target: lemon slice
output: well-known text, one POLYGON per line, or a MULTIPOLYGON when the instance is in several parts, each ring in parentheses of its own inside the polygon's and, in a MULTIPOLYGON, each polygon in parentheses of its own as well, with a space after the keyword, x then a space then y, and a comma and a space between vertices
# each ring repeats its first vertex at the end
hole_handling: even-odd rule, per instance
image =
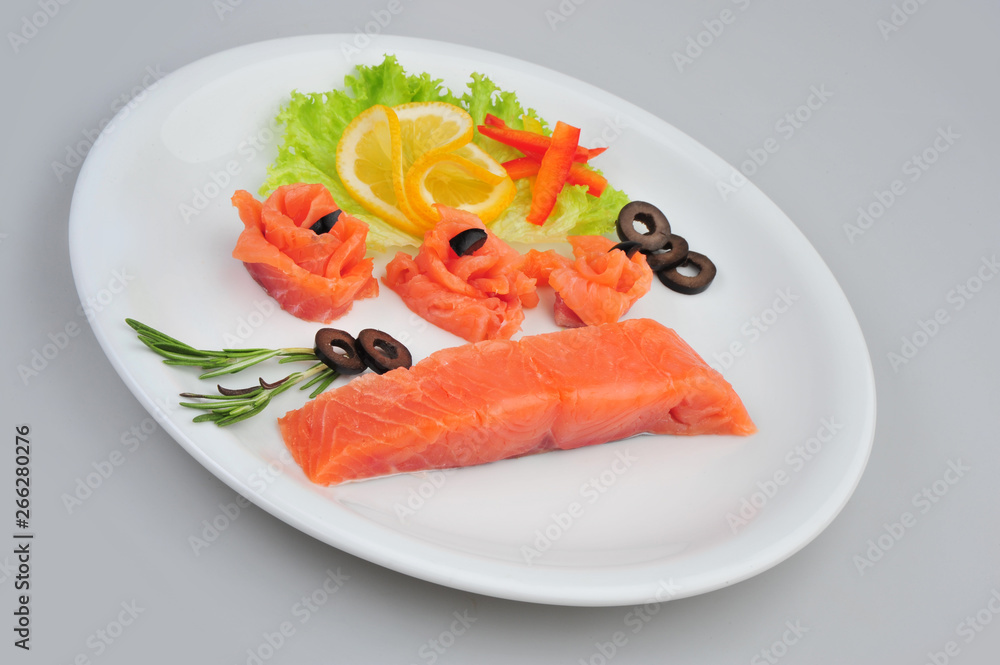
POLYGON ((410 206, 429 228, 440 219, 440 213, 433 207, 436 203, 470 212, 476 215, 486 224, 496 218, 512 201, 516 193, 516 187, 501 165, 475 143, 468 143, 448 153, 438 152, 427 154, 418 159, 408 171, 405 178, 405 194, 410 206))
POLYGON ((336 159, 337 172, 345 187, 354 199, 368 211, 400 229, 412 234, 422 234, 422 226, 415 223, 418 219, 414 213, 407 215, 397 195, 398 183, 402 182, 402 149, 400 123, 393 109, 382 105, 375 105, 358 115, 345 129, 337 148, 336 159))
POLYGON ((420 235, 427 227, 426 222, 408 200, 404 176, 415 162, 428 155, 449 153, 470 143, 474 128, 472 117, 460 107, 442 102, 415 102, 391 107, 376 105, 359 114, 346 128, 338 145, 336 159, 337 172, 349 193, 368 211, 406 232, 420 235))
POLYGON ((447 153, 472 141, 474 126, 472 118, 464 109, 444 102, 414 102, 391 107, 399 119, 401 146, 401 158, 393 173, 395 193, 401 211, 411 221, 421 220, 423 216, 413 207, 406 192, 404 176, 416 161, 428 155, 447 153))
POLYGON ((463 109, 457 106, 443 102, 413 102, 392 107, 399 120, 402 151, 402 173, 406 173, 416 160, 424 155, 439 152, 449 152, 470 142, 473 136, 474 124, 472 117, 463 109))

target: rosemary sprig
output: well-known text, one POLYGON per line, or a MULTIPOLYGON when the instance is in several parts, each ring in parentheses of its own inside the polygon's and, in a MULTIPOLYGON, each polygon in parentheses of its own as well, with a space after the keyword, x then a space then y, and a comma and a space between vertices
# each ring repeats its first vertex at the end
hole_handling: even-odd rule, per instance
POLYGON ((320 362, 305 371, 295 372, 274 383, 267 383, 262 379, 258 380, 261 385, 243 389, 228 389, 218 385, 219 395, 182 393, 180 397, 207 400, 199 402, 180 402, 181 406, 209 411, 194 418, 194 422, 210 421, 219 426, 226 426, 254 416, 264 410, 270 402, 272 398, 304 380, 309 380, 299 389, 304 390, 315 384, 319 384, 315 390, 310 394, 310 398, 314 398, 326 389, 339 374, 320 362))
POLYGON ((126 319, 126 323, 137 332, 139 340, 155 352, 165 358, 164 364, 194 366, 209 370, 198 377, 206 379, 237 372, 274 357, 280 357, 279 363, 302 361, 315 361, 317 358, 312 348, 252 349, 223 349, 219 351, 202 350, 192 347, 134 319, 126 319))
POLYGON ((196 349, 149 326, 133 319, 126 319, 126 323, 137 333, 139 340, 156 353, 165 358, 164 363, 170 365, 193 366, 206 370, 199 378, 207 379, 238 372, 272 358, 279 358, 278 363, 309 361, 314 363, 308 370, 294 372, 272 384, 259 377, 259 384, 248 388, 232 389, 217 386, 219 394, 180 393, 183 398, 205 400, 197 402, 180 402, 181 406, 208 411, 195 417, 194 422, 213 422, 219 426, 226 426, 249 418, 263 411, 275 396, 304 381, 300 391, 315 386, 309 398, 314 398, 324 391, 339 374, 320 361, 313 348, 294 347, 277 349, 224 349, 217 351, 196 349))

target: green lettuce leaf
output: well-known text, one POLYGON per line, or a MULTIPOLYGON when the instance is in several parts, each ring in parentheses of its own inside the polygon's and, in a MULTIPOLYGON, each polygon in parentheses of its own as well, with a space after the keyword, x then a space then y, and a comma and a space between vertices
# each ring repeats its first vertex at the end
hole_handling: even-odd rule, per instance
MULTIPOLYGON (((524 129, 523 116, 527 115, 536 119, 544 125, 534 109, 523 110, 514 93, 501 90, 490 79, 479 73, 472 73, 469 89, 461 98, 460 105, 468 111, 477 126, 483 124, 488 113, 505 120, 512 129, 524 129)), ((500 163, 523 156, 520 151, 483 135, 476 131, 472 140, 500 163)))
POLYGON ((547 243, 564 241, 569 235, 603 235, 614 229, 618 213, 630 199, 622 192, 608 186, 599 198, 587 194, 587 187, 566 185, 558 196, 555 207, 544 224, 540 227, 525 220, 531 205, 531 178, 517 180, 517 194, 511 204, 488 227, 500 237, 511 242, 536 243, 547 243))
MULTIPOLYGON (((548 134, 547 125, 533 109, 523 109, 514 92, 502 90, 483 74, 473 73, 464 93, 458 97, 427 73, 408 75, 393 55, 386 55, 382 63, 374 66, 358 66, 354 73, 345 77, 343 89, 319 93, 293 92, 276 119, 285 129, 276 160, 271 164, 259 193, 266 197, 279 186, 301 182, 324 184, 342 209, 369 224, 369 247, 378 252, 392 246, 419 245, 422 240, 398 229, 368 212, 349 195, 336 171, 336 149, 343 132, 354 117, 374 105, 394 106, 411 102, 439 101, 457 105, 468 111, 477 125, 482 124, 487 113, 497 116, 516 129, 523 128, 522 116, 538 118, 548 134)), ((587 195, 584 187, 565 186, 558 198, 556 206, 545 225, 540 228, 525 221, 531 200, 531 178, 517 181, 518 193, 512 204, 489 226, 497 235, 511 242, 552 242, 564 240, 567 235, 602 234, 612 231, 618 210, 629 201, 623 193, 609 186, 600 198, 587 195)), ((475 132, 474 141, 500 163, 521 156, 519 151, 475 132)))

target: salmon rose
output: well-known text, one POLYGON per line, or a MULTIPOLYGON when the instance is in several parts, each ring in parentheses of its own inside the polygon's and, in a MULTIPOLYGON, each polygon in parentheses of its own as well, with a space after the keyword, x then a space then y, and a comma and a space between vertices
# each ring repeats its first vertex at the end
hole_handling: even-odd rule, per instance
POLYGON ((231 256, 242 261, 253 279, 288 312, 304 320, 328 323, 349 312, 355 300, 378 296, 378 281, 372 276, 373 260, 365 257, 368 228, 366 224, 339 209, 326 187, 319 184, 294 184, 278 187, 262 204, 244 190, 237 191, 231 199, 245 227, 231 256), (311 228, 324 216, 340 212, 329 231, 318 233, 311 228))
POLYGON ((535 278, 539 285, 550 285, 556 292, 554 311, 556 323, 564 327, 577 327, 616 322, 625 315, 635 302, 649 291, 652 281, 652 273, 643 254, 637 252, 630 258, 623 250, 609 251, 615 246, 612 241, 602 236, 569 236, 575 259, 571 260, 551 250, 544 252, 532 250, 526 254, 520 267, 529 276, 535 278))
POLYGON ((388 264, 383 282, 399 295, 409 308, 433 324, 471 342, 487 339, 508 339, 519 330, 524 318, 523 308, 537 306, 538 300, 534 281, 517 268, 521 260, 520 254, 488 230, 475 214, 437 204, 442 219, 427 232, 416 257, 400 251, 388 264), (481 248, 459 257, 449 243, 453 237, 471 228, 486 231, 487 239, 481 248))

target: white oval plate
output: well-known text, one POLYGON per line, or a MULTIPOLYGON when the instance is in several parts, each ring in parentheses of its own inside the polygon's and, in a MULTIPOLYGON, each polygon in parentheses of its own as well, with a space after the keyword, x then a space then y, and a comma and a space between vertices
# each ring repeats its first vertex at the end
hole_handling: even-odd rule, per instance
MULTIPOLYGON (((796 552, 822 531, 843 507, 859 480, 872 444, 875 415, 874 381, 867 349, 849 303, 823 261, 790 220, 751 183, 722 198, 718 182, 731 182, 736 171, 702 146, 656 117, 597 88, 541 67, 485 51, 424 40, 384 36, 349 63, 343 53, 352 35, 322 35, 278 40, 244 46, 209 57, 173 72, 117 116, 88 155, 73 196, 69 248, 80 298, 92 301, 92 326, 107 356, 130 390, 184 448, 219 478, 269 512, 324 542, 392 569, 452 587, 512 599, 568 605, 617 605, 684 597, 724 587, 766 570, 796 552), (486 74, 552 123, 559 119, 581 127, 583 144, 611 143, 596 165, 629 196, 657 203, 694 250, 712 256, 720 271, 712 288, 699 296, 680 296, 657 284, 628 315, 655 318, 674 328, 734 385, 760 429, 754 437, 643 437, 572 451, 545 454, 454 471, 396 476, 329 488, 312 485, 284 450, 275 418, 306 400, 297 390, 284 394, 263 414, 227 429, 189 422, 194 413, 177 405, 179 392, 211 390, 191 369, 170 367, 139 343, 123 319, 133 317, 199 348, 309 346, 317 327, 280 311, 230 254, 242 226, 228 200, 236 188, 257 193, 281 132, 272 120, 292 90, 321 91, 339 87, 356 64, 378 64, 384 52, 394 53, 409 73, 428 72, 459 93, 474 70, 486 74)), ((406 341, 417 358, 462 341, 421 321, 385 287, 377 299, 359 302, 336 326, 355 331, 375 325, 406 341)), ((556 329, 544 304, 528 313, 524 334, 556 329)), ((230 376, 229 386, 249 385, 257 374, 230 376)), ((269 367, 261 372, 272 381, 286 368, 269 367)))

